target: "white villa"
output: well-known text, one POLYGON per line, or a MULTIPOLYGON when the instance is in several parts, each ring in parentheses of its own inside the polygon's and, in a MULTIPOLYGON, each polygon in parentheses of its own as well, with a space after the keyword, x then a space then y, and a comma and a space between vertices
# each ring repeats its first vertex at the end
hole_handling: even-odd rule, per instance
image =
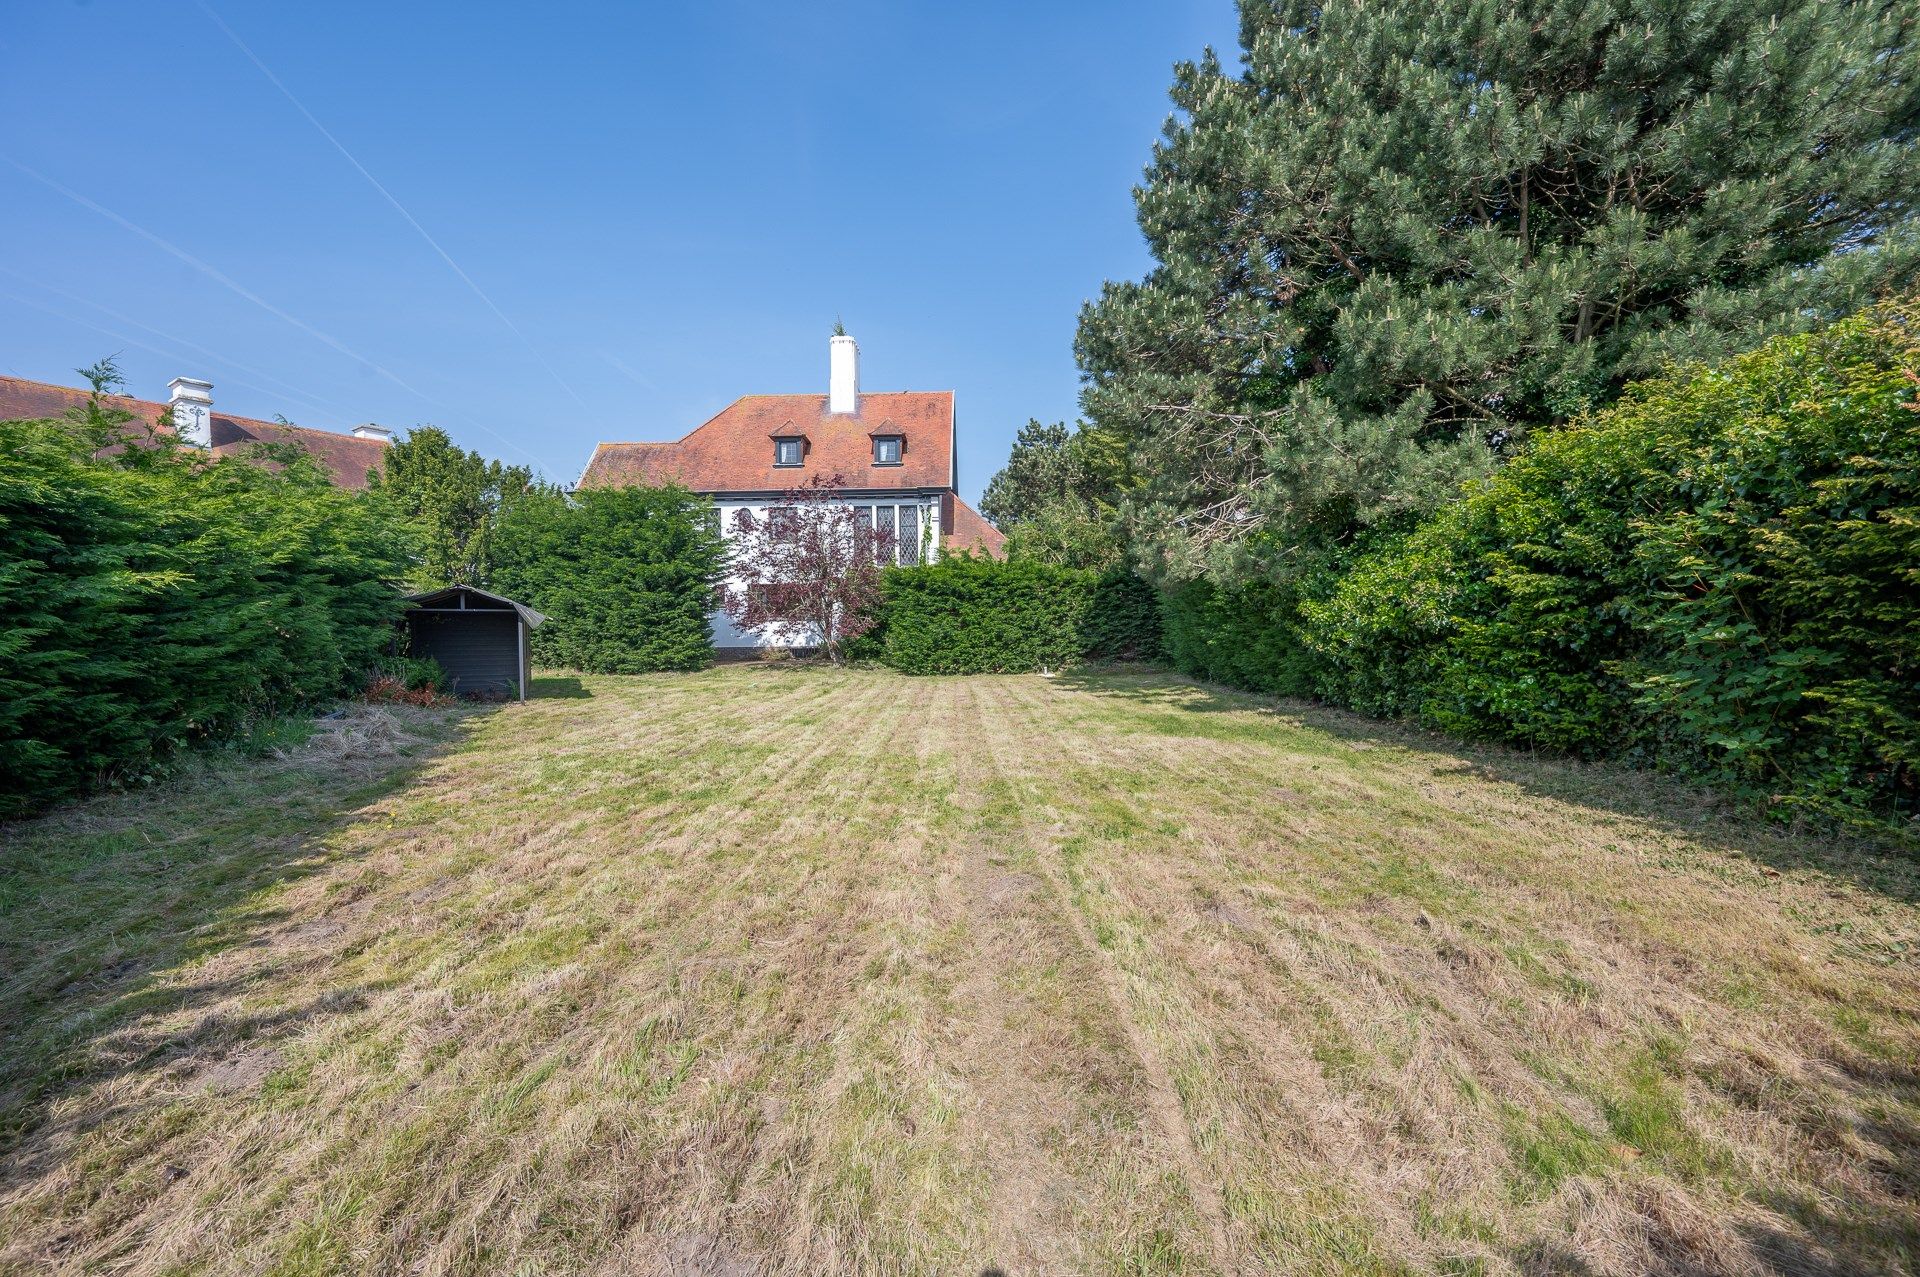
MULTIPOLYGON (((957 496, 955 407, 953 392, 860 392, 857 343, 844 333, 830 339, 828 394, 747 395, 677 441, 599 443, 581 478, 581 488, 673 481, 715 500, 728 536, 736 511, 747 508, 758 516, 814 477, 841 476, 844 499, 869 511, 876 524, 893 532, 899 562, 910 563, 968 547, 999 556, 1005 538, 957 496)), ((712 617, 715 645, 722 653, 797 644, 780 626, 741 631, 721 612, 712 617)))

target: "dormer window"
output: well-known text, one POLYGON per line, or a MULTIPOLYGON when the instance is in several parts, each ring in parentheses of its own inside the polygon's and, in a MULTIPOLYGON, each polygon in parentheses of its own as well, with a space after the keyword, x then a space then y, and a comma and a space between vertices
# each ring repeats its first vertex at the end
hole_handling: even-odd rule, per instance
POLYGON ((902 436, 874 436, 873 441, 873 466, 899 466, 902 460, 903 442, 902 436))
POLYGON ((797 468, 803 464, 804 440, 799 437, 778 437, 774 439, 775 447, 775 466, 797 468))

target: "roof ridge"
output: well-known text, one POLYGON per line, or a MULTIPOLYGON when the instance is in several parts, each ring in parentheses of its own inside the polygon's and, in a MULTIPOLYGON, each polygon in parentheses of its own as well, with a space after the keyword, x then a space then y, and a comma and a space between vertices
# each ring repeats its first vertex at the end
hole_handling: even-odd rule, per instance
MULTIPOLYGON (((234 422, 277 429, 294 430, 361 442, 379 442, 365 439, 352 433, 352 429, 338 430, 301 424, 289 421, 275 421, 244 416, 216 408, 212 415, 234 422)), ((91 396, 94 392, 88 389, 4 374, 0 374, 0 380, 81 397, 91 396)), ((165 402, 146 399, 137 395, 109 391, 100 392, 103 398, 119 400, 164 412, 170 406, 165 402)))
POLYGON ((354 434, 351 430, 335 430, 322 427, 308 426, 292 422, 273 421, 235 416, 229 413, 217 413, 214 415, 225 416, 228 420, 264 426, 274 429, 285 429, 332 436, 343 439, 365 442, 379 443, 379 440, 370 440, 354 434))

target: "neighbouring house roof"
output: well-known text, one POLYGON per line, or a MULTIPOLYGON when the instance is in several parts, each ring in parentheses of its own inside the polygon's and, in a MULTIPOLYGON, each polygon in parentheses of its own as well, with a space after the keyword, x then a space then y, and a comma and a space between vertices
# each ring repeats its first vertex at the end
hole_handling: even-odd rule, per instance
POLYGON ((599 443, 579 483, 586 488, 675 481, 698 493, 778 492, 802 486, 811 478, 840 475, 850 489, 941 489, 953 486, 954 395, 950 392, 861 393, 856 414, 829 414, 827 394, 755 395, 742 397, 678 441, 651 443, 599 443), (775 467, 773 438, 798 436, 807 440, 801 467, 775 467), (900 465, 874 467, 872 437, 896 434, 904 439, 900 465))
MULTIPOLYGON (((228 456, 257 443, 284 442, 300 446, 329 473, 340 487, 358 490, 368 487, 368 471, 384 469, 386 443, 312 428, 232 416, 215 410, 210 419, 211 453, 228 456)), ((71 409, 86 407, 90 391, 8 377, 0 377, 0 420, 59 418, 71 409)), ((144 425, 154 427, 167 405, 118 395, 104 395, 103 400, 111 408, 126 412, 144 425)))
POLYGON ((446 606, 451 601, 462 597, 475 598, 514 610, 530 629, 538 627, 547 619, 543 614, 520 602, 472 586, 460 585, 446 587, 406 596, 406 601, 418 607, 446 606))

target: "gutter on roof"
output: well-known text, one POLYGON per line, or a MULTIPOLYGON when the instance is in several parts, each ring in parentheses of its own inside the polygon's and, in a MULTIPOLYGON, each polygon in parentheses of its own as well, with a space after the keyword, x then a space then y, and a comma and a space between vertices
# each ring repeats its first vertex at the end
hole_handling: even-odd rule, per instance
MULTIPOLYGON (((844 488, 832 493, 831 500, 867 500, 913 496, 937 496, 949 492, 949 488, 934 486, 877 488, 844 488)), ((717 500, 773 500, 787 497, 796 489, 790 488, 756 490, 734 489, 709 490, 688 488, 688 493, 717 500)))

